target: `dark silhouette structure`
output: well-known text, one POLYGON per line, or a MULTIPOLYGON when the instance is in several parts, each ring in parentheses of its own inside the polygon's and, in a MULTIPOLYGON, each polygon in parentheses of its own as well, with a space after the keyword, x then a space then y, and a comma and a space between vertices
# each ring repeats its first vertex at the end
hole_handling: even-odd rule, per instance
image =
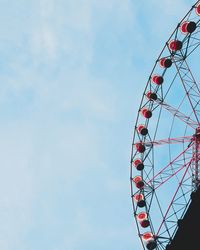
POLYGON ((200 248, 200 233, 199 229, 200 221, 200 189, 199 187, 197 191, 192 193, 191 198, 191 202, 183 218, 183 219, 178 221, 178 229, 171 243, 171 244, 166 247, 166 250, 199 250, 200 248))

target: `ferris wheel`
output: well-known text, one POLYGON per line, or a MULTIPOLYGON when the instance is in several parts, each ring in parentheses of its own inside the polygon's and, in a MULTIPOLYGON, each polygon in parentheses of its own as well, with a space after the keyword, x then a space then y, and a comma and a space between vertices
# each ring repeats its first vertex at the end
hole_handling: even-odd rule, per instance
POLYGON ((151 250, 155 249, 159 250, 168 249, 173 238, 177 231, 178 224, 186 212, 191 200, 191 194, 198 190, 200 183, 200 69, 200 63, 199 59, 200 47, 200 0, 198 0, 191 8, 178 24, 176 28, 169 38, 156 61, 152 71, 148 79, 141 101, 134 130, 131 157, 130 175, 133 210, 138 232, 143 248, 151 250))

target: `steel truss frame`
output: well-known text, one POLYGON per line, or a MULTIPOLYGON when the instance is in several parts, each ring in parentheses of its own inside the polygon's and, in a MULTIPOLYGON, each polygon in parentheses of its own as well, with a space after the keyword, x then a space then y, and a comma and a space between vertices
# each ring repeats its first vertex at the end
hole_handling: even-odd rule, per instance
MULTIPOLYGON (((182 39, 182 46, 181 50, 175 52, 169 49, 169 44, 172 39, 177 40, 180 35, 179 27, 184 21, 193 20, 194 9, 200 0, 194 4, 190 10, 180 22, 166 43, 157 60, 149 77, 140 106, 134 131, 131 154, 130 171, 131 194, 133 207, 134 216, 136 220, 136 224, 143 248, 146 250, 145 243, 142 239, 143 232, 137 219, 137 215, 141 209, 134 200, 135 194, 143 194, 146 202, 145 211, 148 215, 148 219, 150 223, 149 230, 153 235, 154 239, 157 243, 156 250, 165 249, 167 245, 171 242, 177 230, 177 221, 183 217, 190 202, 190 193, 198 188, 200 181, 200 88, 191 70, 187 59, 191 56, 200 45, 200 16, 196 21, 197 28, 194 33, 187 34, 182 39), (181 137, 171 137, 160 139, 155 139, 157 134, 162 110, 169 113, 173 118, 173 122, 176 120, 185 124, 187 132, 188 127, 194 132, 189 135, 185 135, 181 137), (175 76, 171 80, 168 89, 164 91, 162 86, 155 86, 151 81, 152 76, 160 60, 165 53, 171 59, 176 72, 175 76), (188 114, 180 111, 181 103, 177 108, 166 101, 169 92, 178 76, 185 94, 184 101, 187 97, 191 112, 188 114), (156 171, 154 164, 155 150, 160 147, 173 144, 182 145, 183 150, 175 156, 162 168, 156 171), (155 129, 153 135, 149 132, 146 136, 142 136, 137 130, 140 120, 140 112, 145 106, 153 112, 157 111, 158 114, 155 129), (157 191, 173 179, 176 179, 178 183, 167 208, 162 208, 157 191), (144 188, 136 191, 133 181, 135 170, 133 164, 135 158, 139 158, 145 163, 145 168, 141 173, 141 177, 144 182, 144 188), (155 226, 151 214, 152 212, 151 207, 156 203, 162 218, 158 226, 155 226), (148 90, 157 94, 158 98, 157 100, 146 99, 146 94, 148 90), (145 146, 146 150, 142 153, 138 152, 135 147, 138 142, 145 146)), ((162 77, 164 78, 168 70, 163 68, 162 77)), ((149 127, 149 120, 145 119, 145 127, 149 127)))

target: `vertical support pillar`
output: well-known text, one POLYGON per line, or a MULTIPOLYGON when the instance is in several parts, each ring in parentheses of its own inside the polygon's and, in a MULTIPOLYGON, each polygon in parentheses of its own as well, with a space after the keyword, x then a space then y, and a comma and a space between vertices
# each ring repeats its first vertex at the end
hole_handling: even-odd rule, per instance
POLYGON ((195 133, 194 138, 193 155, 193 166, 192 179, 194 190, 198 190, 197 189, 200 183, 200 128, 197 128, 196 131, 196 135, 195 133))

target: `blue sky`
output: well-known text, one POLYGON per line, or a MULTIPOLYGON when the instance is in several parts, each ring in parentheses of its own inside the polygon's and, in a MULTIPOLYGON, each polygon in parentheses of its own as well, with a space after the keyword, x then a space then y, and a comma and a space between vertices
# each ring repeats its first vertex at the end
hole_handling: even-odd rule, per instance
POLYGON ((0 129, 0 249, 5 250, 108 250, 140 250, 141 248, 135 229, 132 215, 129 185, 129 163, 133 126, 143 89, 156 57, 179 20, 191 6, 191 1, 155 0, 149 1, 123 0, 100 0, 9 0, 0 0, 0 129))

